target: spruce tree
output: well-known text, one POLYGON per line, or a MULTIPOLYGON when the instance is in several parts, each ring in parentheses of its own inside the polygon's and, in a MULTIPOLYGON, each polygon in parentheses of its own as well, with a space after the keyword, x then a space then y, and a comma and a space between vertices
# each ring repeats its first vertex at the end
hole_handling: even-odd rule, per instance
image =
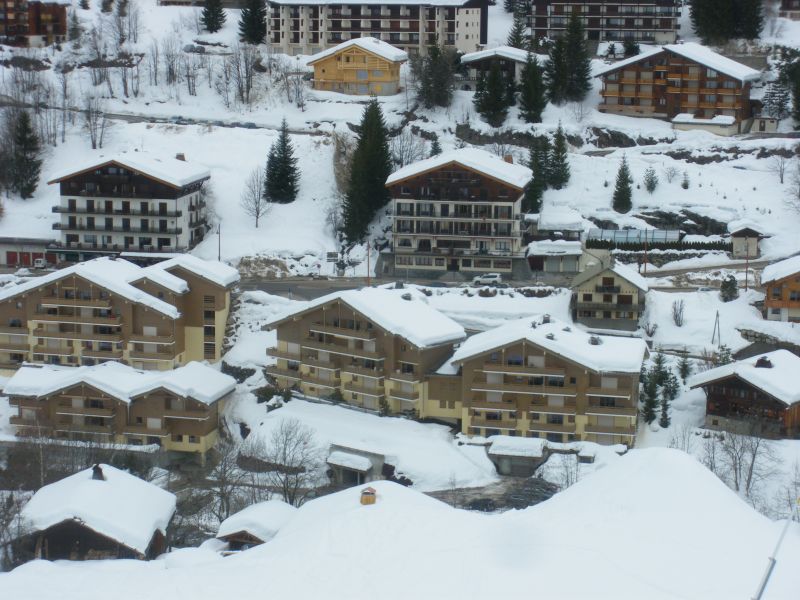
POLYGON ((795 63, 787 70, 788 86, 791 91, 792 103, 791 117, 795 122, 795 129, 800 128, 800 63, 795 63))
POLYGON ((517 9, 517 0, 504 0, 504 10, 509 13, 516 13, 517 9))
POLYGON ((684 189, 688 189, 690 186, 690 182, 689 178, 688 173, 687 171, 684 171, 683 176, 681 183, 681 187, 684 189))
POLYGON ((71 10, 69 14, 68 23, 68 40, 72 42, 74 48, 79 48, 83 30, 76 10, 71 10))
POLYGON ((264 196, 267 201, 279 203, 291 203, 297 198, 299 174, 297 164, 298 160, 294 155, 294 151, 289 134, 286 119, 283 119, 279 136, 272 146, 268 155, 266 170, 264 196))
POLYGON ((642 394, 642 404, 643 402, 642 415, 644 421, 648 424, 652 423, 656 418, 656 410, 658 402, 658 391, 656 381, 649 375, 643 385, 642 394))
POLYGON ((543 72, 538 62, 538 58, 529 52, 521 74, 520 91, 520 113, 525 122, 530 123, 538 123, 542 121, 542 113, 545 108, 547 103, 546 96, 546 90, 543 79, 543 72))
POLYGON ((567 75, 566 72, 566 56, 565 41, 564 36, 556 39, 549 51, 549 58, 544 68, 544 78, 547 89, 547 99, 552 103, 556 105, 562 105, 566 100, 567 75))
POLYGON ((488 76, 483 77, 480 83, 480 90, 476 92, 473 100, 476 110, 484 119, 488 123, 494 127, 499 127, 505 121, 507 114, 507 109, 505 97, 505 90, 506 86, 498 61, 493 61, 490 68, 488 76))
POLYGON ((737 282, 735 277, 732 275, 728 275, 721 284, 720 289, 720 299, 724 302, 729 302, 737 299, 739 295, 737 282))
POLYGON ((682 381, 685 383, 687 379, 691 373, 692 369, 692 365, 687 352, 685 348, 678 363, 678 371, 682 381))
POLYGON ((658 178, 655 170, 653 167, 649 167, 645 170, 644 177, 644 181, 645 188, 651 195, 657 187, 658 183, 658 178))
POLYGON ((661 414, 659 424, 662 428, 668 428, 671 422, 669 414, 669 408, 671 404, 677 397, 680 391, 680 386, 678 381, 673 372, 669 371, 664 378, 664 382, 661 388, 661 414))
POLYGON ((764 25, 764 14, 762 6, 762 0, 733 0, 734 30, 734 37, 744 38, 748 40, 752 40, 757 39, 760 35, 764 25))
POLYGON ((724 344, 719 346, 718 350, 716 354, 716 366, 719 366, 732 363, 733 361, 733 357, 730 348, 724 344))
POLYGON ((769 116, 778 119, 786 118, 789 113, 789 108, 790 94, 785 81, 779 79, 767 85, 762 101, 764 113, 769 116))
POLYGON ((226 20, 226 14, 222 6, 221 0, 205 0, 201 14, 201 22, 204 28, 210 33, 214 33, 220 30, 223 26, 226 20))
POLYGON ((263 43, 266 35, 266 6, 263 0, 245 0, 245 4, 241 11, 239 23, 239 35, 243 42, 255 45, 263 43))
POLYGON ((627 39, 623 41, 624 55, 626 57, 632 57, 638 55, 640 52, 640 48, 639 44, 635 41, 631 39, 627 39))
POLYGON ((353 242, 363 239, 369 225, 378 210, 389 201, 389 193, 384 184, 391 171, 391 161, 387 131, 380 106, 376 98, 372 98, 365 107, 362 117, 357 145, 352 158, 349 184, 344 204, 344 232, 348 241, 353 242))
POLYGON ((656 386, 662 386, 666 381, 669 372, 667 368, 666 357, 659 348, 653 358, 653 364, 649 374, 648 378, 654 382, 656 386))
POLYGON ((545 136, 535 136, 529 150, 529 159, 528 166, 532 172, 532 179, 527 188, 523 200, 523 212, 539 213, 544 192, 547 188, 548 155, 550 150, 550 146, 549 139, 545 136))
POLYGON ((572 11, 565 33, 565 54, 564 58, 565 74, 565 80, 564 97, 566 101, 577 102, 583 102, 591 88, 591 62, 587 44, 585 38, 585 33, 581 17, 578 12, 572 11))
POLYGON ((506 107, 513 107, 516 103, 516 95, 518 88, 513 73, 509 76, 505 76, 505 92, 504 101, 506 107))
POLYGON ((455 80, 455 59, 452 51, 443 49, 436 45, 432 45, 425 56, 412 58, 411 69, 417 81, 416 99, 426 108, 431 108, 435 106, 446 107, 451 105, 455 80))
POLYGON ((692 26, 696 34, 707 44, 723 44, 736 34, 736 10, 735 5, 742 0, 690 0, 692 26))
POLYGON ((30 117, 26 111, 20 111, 14 126, 12 165, 12 187, 24 199, 30 198, 33 194, 37 187, 42 163, 40 156, 41 146, 38 138, 32 127, 30 117))
POLYGON ((547 171, 547 181, 549 186, 558 190, 566 186, 570 178, 570 169, 568 159, 566 137, 560 122, 559 122, 550 154, 548 158, 547 171))
POLYGON ((671 420, 669 416, 669 407, 670 403, 666 395, 664 389, 661 390, 660 409, 659 426, 665 429, 669 427, 671 423, 671 420))
POLYGON ((527 28, 525 14, 520 10, 514 11, 514 18, 512 27, 507 38, 507 45, 519 49, 527 49, 529 45, 526 33, 527 28))
POLYGON ((436 156, 442 153, 442 151, 438 138, 435 138, 431 144, 430 157, 436 156))
POLYGON ((79 4, 80 8, 84 10, 88 10, 90 7, 89 0, 80 0, 79 4))
POLYGON ((625 155, 623 155, 617 175, 615 187, 613 194, 613 208, 616 212, 624 214, 630 211, 632 207, 632 179, 625 155))

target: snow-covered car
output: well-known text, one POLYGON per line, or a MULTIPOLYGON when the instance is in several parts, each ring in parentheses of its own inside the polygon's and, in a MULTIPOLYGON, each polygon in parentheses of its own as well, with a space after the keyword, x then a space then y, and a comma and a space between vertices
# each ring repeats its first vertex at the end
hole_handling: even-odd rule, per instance
POLYGON ((498 273, 488 273, 480 275, 473 277, 473 284, 478 285, 494 285, 502 283, 502 276, 498 273))

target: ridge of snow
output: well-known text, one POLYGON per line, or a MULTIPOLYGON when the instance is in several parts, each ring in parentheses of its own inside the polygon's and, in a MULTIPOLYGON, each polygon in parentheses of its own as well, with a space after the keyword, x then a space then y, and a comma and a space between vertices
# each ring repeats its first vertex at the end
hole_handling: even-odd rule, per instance
MULTIPOLYGON (((465 64, 491 57, 497 56, 521 63, 527 63, 528 51, 506 45, 495 47, 468 53, 461 56, 461 63, 465 64)), ((534 54, 538 60, 540 66, 549 59, 549 55, 542 55, 534 54)))
POLYGON ((800 256, 794 256, 784 260, 771 264, 764 268, 761 275, 761 281, 762 285, 769 282, 777 281, 796 274, 800 275, 800 256))
POLYGON ((84 159, 67 168, 61 169, 51 175, 48 183, 55 183, 74 174, 96 168, 109 163, 114 162, 128 169, 157 179, 175 187, 183 187, 199 180, 210 178, 210 172, 207 168, 196 166, 186 161, 175 158, 154 156, 146 152, 136 151, 132 152, 122 152, 107 156, 94 157, 89 160, 84 159))
POLYGON ((220 525, 216 537, 221 538, 241 532, 246 532, 265 542, 270 541, 288 521, 296 515, 297 508, 280 500, 269 500, 251 505, 225 519, 220 525))
POLYGON ((335 46, 312 55, 307 64, 311 65, 318 61, 354 46, 358 47, 368 52, 379 56, 391 62, 402 62, 407 60, 408 56, 406 52, 388 43, 376 38, 367 36, 369 37, 354 38, 343 42, 335 46))

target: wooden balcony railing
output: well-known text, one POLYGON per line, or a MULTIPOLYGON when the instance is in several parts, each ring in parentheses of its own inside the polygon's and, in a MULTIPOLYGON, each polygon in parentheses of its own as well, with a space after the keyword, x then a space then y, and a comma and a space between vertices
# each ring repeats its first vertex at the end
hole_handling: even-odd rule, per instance
POLYGON ((605 426, 594 424, 587 424, 584 428, 584 432, 588 433, 604 435, 620 435, 633 437, 636 433, 636 428, 632 426, 630 427, 623 427, 605 426))
POLYGON ((376 336, 376 332, 371 330, 360 330, 331 325, 330 324, 314 323, 309 328, 312 332, 329 334, 339 337, 350 338, 362 340, 374 340, 376 336))

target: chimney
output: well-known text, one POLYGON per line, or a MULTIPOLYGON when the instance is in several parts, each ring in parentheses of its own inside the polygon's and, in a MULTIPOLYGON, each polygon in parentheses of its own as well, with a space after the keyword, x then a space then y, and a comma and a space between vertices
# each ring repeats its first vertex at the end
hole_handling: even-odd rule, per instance
POLYGON ((186 162, 185 154, 183 153, 177 153, 175 156, 176 159, 182 161, 186 162))
POLYGON ((763 356, 759 358, 758 358, 755 364, 756 369, 757 368, 772 368, 773 366, 771 362, 768 357, 764 356, 763 356))
POLYGON ((92 479, 97 480, 104 481, 105 477, 101 468, 100 464, 95 464, 92 468, 92 479))
POLYGON ((506 163, 513 164, 514 162, 513 157, 514 156, 510 154, 506 154, 507 155, 504 155, 503 159, 506 163))
POLYGON ((371 505, 376 503, 376 491, 373 487, 368 487, 362 490, 360 498, 360 503, 363 505, 371 505))

